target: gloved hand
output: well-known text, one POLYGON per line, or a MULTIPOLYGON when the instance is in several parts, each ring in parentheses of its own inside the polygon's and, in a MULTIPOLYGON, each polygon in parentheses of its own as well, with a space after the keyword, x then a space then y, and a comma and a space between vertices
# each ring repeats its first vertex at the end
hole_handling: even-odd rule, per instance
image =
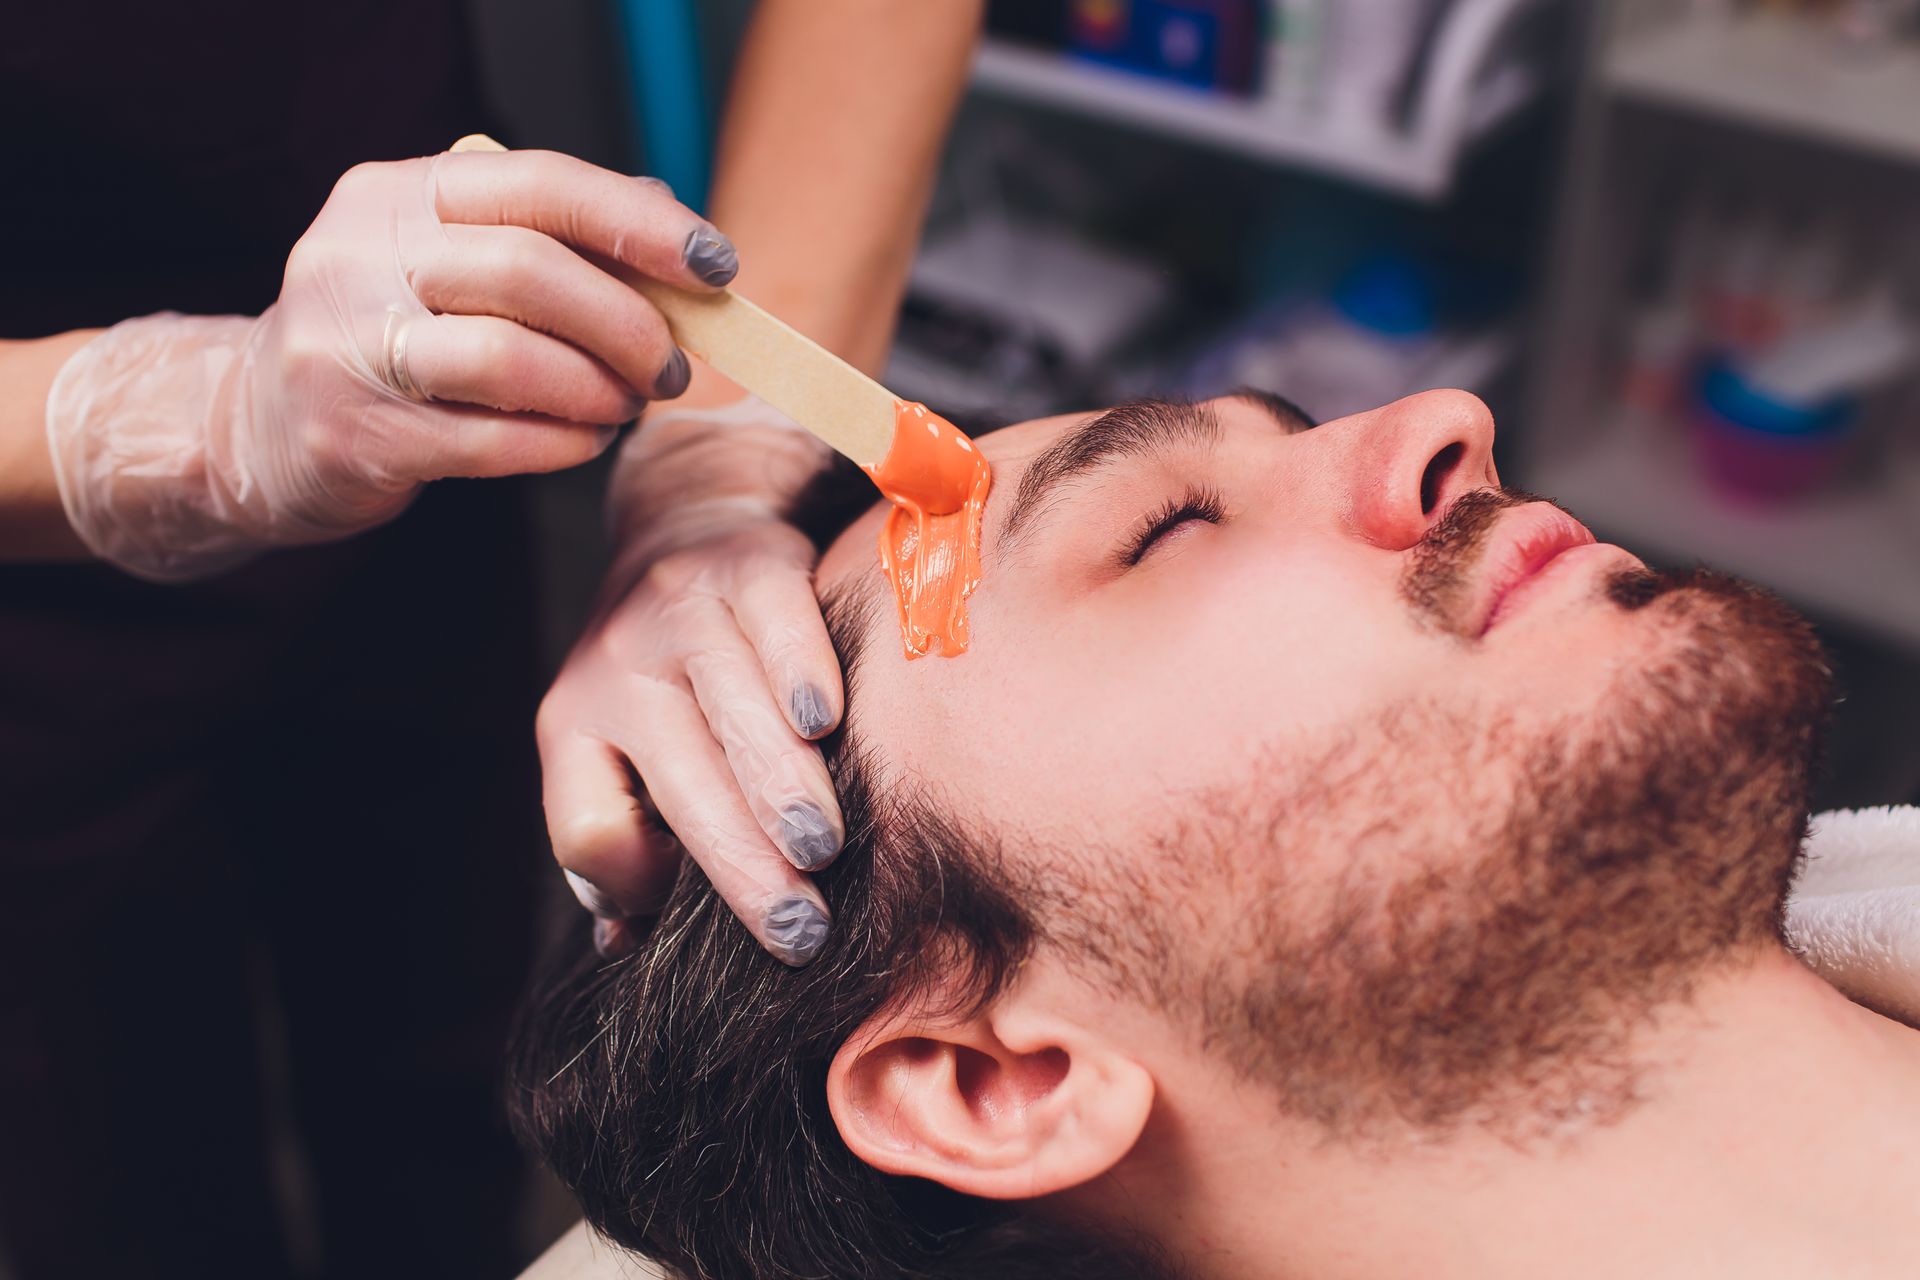
POLYGON ((48 396, 47 423, 55 470, 71 524, 93 552, 151 580, 182 580, 226 568, 264 547, 336 539, 394 517, 429 479, 554 470, 591 459, 647 399, 679 395, 691 371, 656 309, 597 262, 615 262, 684 288, 723 287, 738 268, 732 244, 655 180, 617 175, 555 152, 457 153, 350 169, 289 258, 279 299, 258 318, 158 315, 119 323, 83 348, 64 365, 48 396))
POLYGON ((828 933, 826 904, 801 871, 817 869, 838 853, 844 833, 833 787, 814 740, 837 725, 843 705, 842 677, 813 590, 814 547, 782 518, 783 508, 825 461, 825 448, 763 403, 751 397, 718 410, 655 409, 622 448, 609 495, 617 555, 594 615, 541 706, 537 727, 547 816, 555 852, 581 902, 600 918, 595 937, 604 953, 622 947, 621 917, 656 905, 672 882, 680 851, 651 833, 628 771, 637 775, 648 800, 756 938, 777 958, 797 966, 811 960, 828 933))

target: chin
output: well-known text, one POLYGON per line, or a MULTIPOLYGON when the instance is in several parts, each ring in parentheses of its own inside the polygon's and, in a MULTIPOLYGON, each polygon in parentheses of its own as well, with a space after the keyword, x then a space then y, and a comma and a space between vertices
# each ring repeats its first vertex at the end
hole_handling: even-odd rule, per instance
POLYGON ((1662 753, 1693 755, 1695 771, 1716 761, 1723 771, 1770 769, 1810 778, 1834 698, 1832 673, 1823 647, 1809 621, 1777 597, 1750 583, 1711 570, 1695 569, 1675 572, 1625 571, 1607 582, 1607 596, 1617 607, 1655 624, 1660 643, 1643 670, 1622 689, 1631 714, 1641 719, 1638 735, 1659 744, 1662 753))

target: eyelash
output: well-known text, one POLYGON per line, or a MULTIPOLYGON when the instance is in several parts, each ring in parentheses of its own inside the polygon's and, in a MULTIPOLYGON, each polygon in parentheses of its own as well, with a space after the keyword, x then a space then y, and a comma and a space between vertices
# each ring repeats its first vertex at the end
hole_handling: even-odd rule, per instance
POLYGON ((1225 516, 1225 502, 1216 490, 1196 486, 1189 489, 1183 496, 1169 501, 1161 510, 1144 520, 1126 544, 1122 557, 1123 563, 1129 567, 1137 565, 1161 538, 1189 520, 1198 519, 1215 524, 1223 523, 1225 516))

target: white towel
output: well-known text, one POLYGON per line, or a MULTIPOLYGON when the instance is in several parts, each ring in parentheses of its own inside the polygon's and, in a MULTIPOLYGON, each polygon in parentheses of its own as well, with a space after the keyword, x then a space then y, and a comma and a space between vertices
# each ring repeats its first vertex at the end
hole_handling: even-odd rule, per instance
POLYGON ((1793 946, 1817 973, 1858 1003, 1920 1028, 1920 809, 1901 805, 1816 814, 1806 844, 1807 861, 1788 901, 1788 935, 1793 946))

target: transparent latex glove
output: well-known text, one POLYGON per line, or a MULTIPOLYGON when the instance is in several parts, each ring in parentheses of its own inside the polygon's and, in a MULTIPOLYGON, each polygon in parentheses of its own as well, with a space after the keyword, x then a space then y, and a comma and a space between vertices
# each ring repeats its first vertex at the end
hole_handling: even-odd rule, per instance
POLYGON ((683 847, 761 944, 786 964, 803 965, 816 955, 830 927, 825 903, 806 875, 838 854, 844 829, 830 779, 814 740, 834 729, 844 704, 840 670, 813 591, 813 544, 782 517, 788 503, 825 461, 825 447, 751 396, 718 410, 657 409, 621 449, 609 494, 617 554, 594 614, 541 706, 537 726, 547 818, 556 856, 580 901, 599 918, 595 941, 610 955, 627 945, 621 919, 657 906, 673 882, 683 847), (650 828, 648 812, 656 812, 679 843, 650 828))
POLYGON ((737 270, 733 246, 655 180, 618 175, 554 152, 474 152, 358 166, 346 173, 289 257, 279 298, 261 317, 152 316, 120 323, 77 352, 61 370, 48 397, 47 431, 64 504, 75 530, 93 552, 144 578, 181 581, 232 566, 263 547, 333 540, 395 517, 425 482, 446 476, 487 476, 558 469, 593 458, 649 398, 676 396, 688 386, 690 367, 655 308, 607 269, 615 263, 688 289, 722 287, 737 270))

